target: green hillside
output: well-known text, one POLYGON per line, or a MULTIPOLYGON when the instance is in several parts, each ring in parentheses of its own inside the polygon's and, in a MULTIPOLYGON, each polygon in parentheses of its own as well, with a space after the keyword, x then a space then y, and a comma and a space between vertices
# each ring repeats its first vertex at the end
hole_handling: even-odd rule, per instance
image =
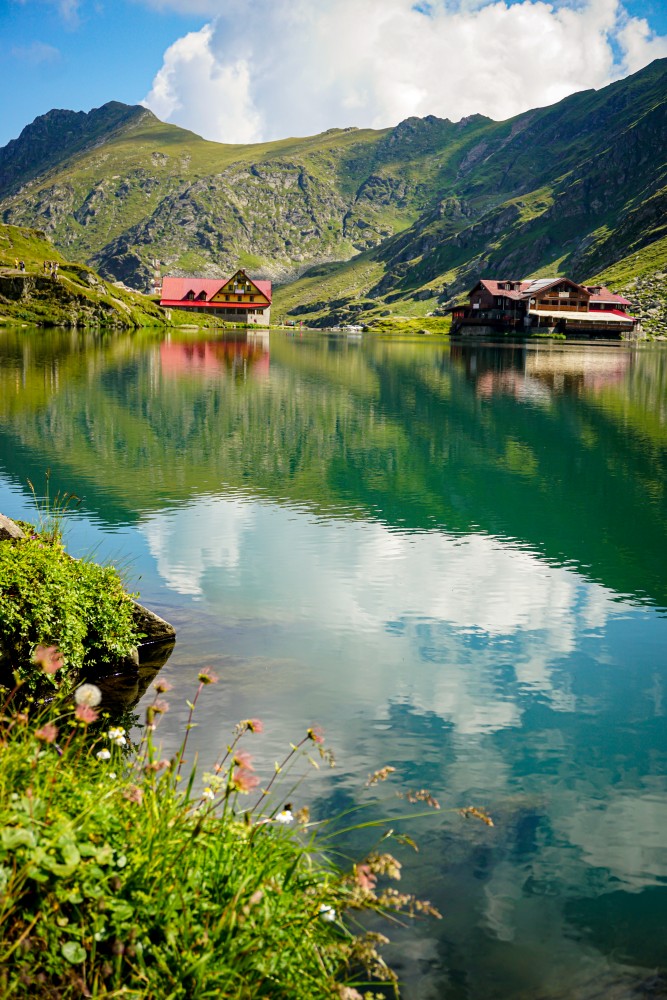
MULTIPOLYGON (((273 315, 319 324, 389 321, 396 316, 420 317, 444 312, 481 274, 523 277, 566 273, 579 281, 603 273, 627 259, 622 281, 633 277, 632 267, 650 259, 643 253, 667 237, 667 59, 600 90, 577 93, 554 105, 496 123, 479 115, 454 123, 431 116, 382 130, 334 129, 317 136, 246 146, 211 143, 185 130, 159 122, 148 110, 112 103, 87 114, 55 111, 39 118, 0 152, 0 209, 4 223, 40 228, 67 258, 84 261, 106 278, 147 290, 158 259, 162 272, 222 276, 240 265, 278 284, 273 315)), ((637 295, 637 305, 644 315, 646 296, 637 295)))
POLYGON ((89 267, 68 261, 39 231, 0 224, 0 323, 23 321, 30 324, 63 326, 67 327, 92 326, 119 328, 132 328, 163 324, 164 315, 155 302, 146 297, 104 281, 89 267), (58 263, 57 277, 51 273, 51 262, 58 263))

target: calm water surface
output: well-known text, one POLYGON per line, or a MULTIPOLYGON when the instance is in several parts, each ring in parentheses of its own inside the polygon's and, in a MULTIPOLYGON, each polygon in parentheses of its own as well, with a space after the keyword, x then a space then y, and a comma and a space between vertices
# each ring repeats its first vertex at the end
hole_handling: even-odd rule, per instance
MULTIPOLYGON (((321 335, 250 335, 231 340, 152 335, 103 339, 83 334, 4 331, 0 333, 0 511, 30 517, 29 477, 38 485, 50 467, 53 487, 76 492, 86 501, 67 521, 70 551, 118 560, 144 601, 177 625, 180 639, 163 673, 175 686, 162 735, 169 748, 177 741, 201 664, 212 664, 222 681, 206 691, 193 740, 204 760, 211 760, 238 718, 260 716, 266 729, 252 746, 267 773, 284 746, 316 722, 338 753, 336 770, 317 774, 293 798, 323 816, 365 799, 365 777, 387 763, 397 768, 396 788, 428 788, 444 805, 439 814, 407 824, 422 850, 405 856, 404 888, 430 897, 445 917, 392 933, 406 1000, 625 998, 660 994, 667 970, 667 350, 575 346, 522 348, 351 340, 321 335), (460 819, 455 808, 472 803, 490 810, 495 828, 460 819)), ((371 814, 393 816, 405 811, 388 790, 371 814)))

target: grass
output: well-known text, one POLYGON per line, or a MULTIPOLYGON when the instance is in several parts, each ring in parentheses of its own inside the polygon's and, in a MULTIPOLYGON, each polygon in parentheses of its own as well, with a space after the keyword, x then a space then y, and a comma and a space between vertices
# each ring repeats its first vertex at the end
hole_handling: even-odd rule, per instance
MULTIPOLYGON (((386 937, 362 929, 359 914, 439 916, 430 904, 387 887, 387 880, 400 878, 400 864, 383 848, 390 831, 377 833, 378 821, 361 822, 357 814, 337 818, 339 827, 372 833, 375 843, 362 862, 341 867, 332 861, 335 842, 329 822, 312 822, 306 807, 298 811, 284 801, 281 781, 294 796, 302 764, 334 761, 319 732, 311 729, 289 747, 263 788, 245 746, 263 731, 259 719, 241 720, 209 771, 199 776, 187 757, 187 744, 200 694, 218 679, 205 668, 192 701, 181 746, 165 759, 154 733, 168 706, 163 697, 171 685, 159 679, 135 744, 99 710, 100 692, 93 684, 82 685, 68 701, 59 692, 49 705, 33 701, 17 710, 10 691, 0 721, 0 988, 3 996, 68 1000, 75 997, 193 1000, 214 997, 241 1000, 317 997, 362 1000, 360 990, 373 983, 371 997, 394 996, 397 980, 378 952, 386 937)), ((59 670, 54 649, 40 652, 42 666, 52 677, 59 670)), ((423 790, 409 799, 425 807, 438 806, 423 790)), ((368 780, 372 785, 389 777, 394 768, 384 768, 368 780)), ((493 823, 479 810, 465 809, 462 814, 493 823)))

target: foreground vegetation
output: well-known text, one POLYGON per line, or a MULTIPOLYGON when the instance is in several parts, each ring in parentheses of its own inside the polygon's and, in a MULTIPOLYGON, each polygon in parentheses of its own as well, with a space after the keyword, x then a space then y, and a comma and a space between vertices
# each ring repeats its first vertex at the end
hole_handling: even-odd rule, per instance
POLYGON ((39 530, 30 524, 23 524, 26 537, 0 543, 0 678, 5 684, 15 670, 17 676, 31 691, 43 694, 48 685, 48 675, 35 671, 31 664, 32 650, 40 643, 57 644, 67 666, 61 673, 62 691, 71 690, 87 666, 116 663, 132 654, 140 639, 134 620, 134 606, 131 598, 125 591, 119 575, 113 566, 101 566, 89 560, 71 558, 64 549, 59 524, 55 521, 39 530))
MULTIPOLYGON (((69 701, 61 693, 48 705, 33 699, 14 708, 15 690, 6 697, 0 728, 0 995, 47 998, 93 997, 174 998, 274 998, 333 997, 351 1000, 389 995, 371 983, 387 983, 393 996, 397 979, 378 954, 385 936, 359 929, 361 912, 438 915, 430 904, 382 885, 386 879, 400 879, 400 863, 378 847, 346 872, 332 863, 327 823, 311 823, 306 807, 297 813, 280 798, 279 782, 288 780, 294 793, 295 769, 302 760, 334 762, 318 731, 311 729, 290 748, 263 789, 244 743, 263 732, 259 719, 242 720, 208 773, 198 776, 187 757, 187 741, 200 692, 218 679, 208 668, 201 670, 182 745, 166 759, 155 742, 156 725, 169 706, 162 697, 172 685, 159 679, 135 745, 99 711, 100 691, 84 683, 69 701)), ((36 647, 32 667, 53 678, 63 664, 56 647, 36 647)), ((423 791, 411 800, 438 805, 423 791)), ((372 784, 389 776, 388 767, 370 778, 372 784)), ((485 815, 469 809, 466 813, 491 823, 485 815)))

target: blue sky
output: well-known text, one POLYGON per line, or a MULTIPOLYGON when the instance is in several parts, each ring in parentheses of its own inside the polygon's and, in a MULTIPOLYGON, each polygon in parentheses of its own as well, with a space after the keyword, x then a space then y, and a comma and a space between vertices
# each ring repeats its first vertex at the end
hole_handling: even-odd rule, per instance
POLYGON ((480 0, 432 0, 426 5, 407 0, 187 0, 0 0, 0 82, 3 94, 0 145, 17 136, 25 125, 54 107, 87 111, 112 99, 135 105, 143 100, 161 117, 220 141, 255 141, 351 125, 381 127, 413 114, 457 118, 479 112, 501 119, 535 106, 551 103, 574 91, 604 85, 667 53, 667 6, 657 0, 561 0, 551 5, 539 0, 490 3, 480 0))

